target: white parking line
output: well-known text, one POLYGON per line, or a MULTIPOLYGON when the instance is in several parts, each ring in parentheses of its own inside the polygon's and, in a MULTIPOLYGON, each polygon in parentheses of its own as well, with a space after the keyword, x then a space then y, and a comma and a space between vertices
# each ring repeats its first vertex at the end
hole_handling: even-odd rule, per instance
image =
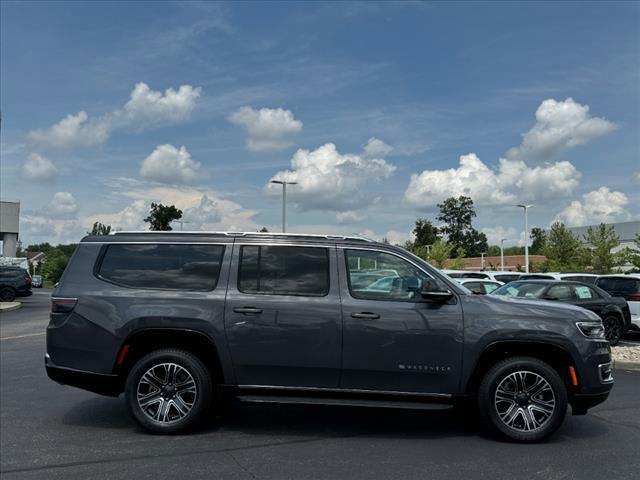
POLYGON ((41 333, 36 333, 20 335, 7 337, 2 337, 1 336, 0 341, 5 340, 9 340, 23 338, 37 336, 41 336, 46 334, 46 332, 39 332, 41 333))

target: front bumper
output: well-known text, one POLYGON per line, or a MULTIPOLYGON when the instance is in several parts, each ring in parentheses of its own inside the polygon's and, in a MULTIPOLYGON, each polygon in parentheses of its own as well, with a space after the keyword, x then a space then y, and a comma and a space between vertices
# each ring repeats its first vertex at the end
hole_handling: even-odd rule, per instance
POLYGON ((572 407, 572 415, 585 415, 589 409, 606 401, 610 393, 611 389, 609 391, 593 394, 574 394, 570 402, 572 407))
POLYGON ((45 368, 50 379, 62 385, 69 385, 99 394, 117 397, 123 390, 123 384, 122 380, 118 375, 110 374, 102 374, 73 369, 55 365, 47 353, 45 356, 45 368))

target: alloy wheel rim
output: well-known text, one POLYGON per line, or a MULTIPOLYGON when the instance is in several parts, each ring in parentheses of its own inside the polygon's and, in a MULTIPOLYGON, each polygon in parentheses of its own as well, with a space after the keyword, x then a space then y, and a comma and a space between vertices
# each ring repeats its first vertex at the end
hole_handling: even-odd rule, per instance
POLYGON ((522 432, 532 432, 543 428, 549 421, 555 411, 556 401, 554 392, 548 381, 540 375, 531 371, 516 371, 503 378, 496 389, 494 399, 495 410, 501 422, 511 429, 522 432))
POLYGON ((620 334, 620 329, 619 324, 617 320, 611 317, 609 317, 606 324, 605 331, 605 335, 606 339, 610 341, 618 338, 620 334))
POLYGON ((197 398, 197 387, 192 375, 183 367, 175 363, 162 363, 153 366, 146 371, 139 380, 137 388, 137 399, 138 405, 144 414, 153 421, 165 424, 169 424, 177 422, 189 415, 197 398))

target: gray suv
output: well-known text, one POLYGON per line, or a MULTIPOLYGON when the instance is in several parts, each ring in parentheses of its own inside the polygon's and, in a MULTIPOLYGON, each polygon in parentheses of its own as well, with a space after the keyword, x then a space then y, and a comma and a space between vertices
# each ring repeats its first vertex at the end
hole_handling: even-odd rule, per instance
POLYGON ((559 428, 570 403, 574 415, 585 414, 589 408, 606 400, 613 385, 611 355, 599 316, 579 307, 544 301, 475 295, 403 249, 357 237, 243 233, 126 232, 108 236, 84 237, 52 295, 51 319, 47 331, 46 371, 52 380, 114 397, 124 393, 131 415, 145 428, 156 433, 177 433, 198 426, 230 396, 245 402, 353 405, 428 409, 457 404, 472 405, 493 430, 515 441, 538 441, 559 428))

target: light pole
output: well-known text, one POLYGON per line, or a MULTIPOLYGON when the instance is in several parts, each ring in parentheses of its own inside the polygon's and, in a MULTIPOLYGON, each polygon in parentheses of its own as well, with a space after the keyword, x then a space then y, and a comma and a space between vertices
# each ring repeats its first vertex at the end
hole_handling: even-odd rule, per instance
POLYGON ((504 241, 506 240, 508 240, 503 238, 500 242, 501 262, 501 271, 504 271, 504 241))
POLYGON ((529 273, 528 245, 528 239, 529 235, 528 228, 528 209, 534 207, 534 205, 519 204, 515 207, 523 208, 524 212, 525 238, 524 237, 525 247, 525 273, 529 273))
POLYGON ((484 271, 484 256, 488 253, 486 252, 481 252, 481 271, 484 271))
POLYGON ((180 220, 175 220, 172 222, 179 223, 180 225, 180 231, 184 230, 183 229, 183 224, 186 223, 192 223, 192 222, 180 220))
POLYGON ((286 231, 286 185, 294 185, 298 182, 289 182, 276 180, 272 180, 271 183, 277 184, 281 184, 283 188, 282 207, 282 232, 285 233, 286 231))

